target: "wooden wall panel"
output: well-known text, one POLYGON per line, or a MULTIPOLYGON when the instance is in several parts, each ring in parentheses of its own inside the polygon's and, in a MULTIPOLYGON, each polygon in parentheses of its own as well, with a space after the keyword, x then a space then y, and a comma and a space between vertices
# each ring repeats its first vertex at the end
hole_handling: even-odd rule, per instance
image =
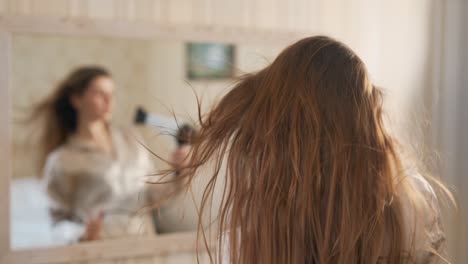
MULTIPOLYGON (((238 28, 242 27, 243 23, 242 18, 244 12, 250 16, 252 12, 251 6, 254 1, 249 1, 249 5, 245 5, 242 1, 212 1, 211 12, 212 24, 216 26, 220 26, 238 28)), ((251 26, 250 22, 249 24, 245 25, 247 27, 251 26)))
MULTIPOLYGON (((256 1, 250 1, 251 5, 248 8, 248 10, 243 10, 250 13, 252 17, 252 26, 263 29, 267 29, 278 26, 276 24, 276 18, 279 14, 280 17, 287 17, 281 12, 279 12, 278 5, 281 1, 286 3, 290 1, 266 0, 258 0, 256 1)), ((285 6, 280 6, 283 7, 285 6)))
POLYGON ((239 23, 241 26, 242 27, 246 28, 252 25, 254 11, 251 7, 251 5, 252 1, 248 0, 240 0, 242 1, 237 1, 242 4, 240 4, 241 11, 241 15, 239 15, 239 23))
POLYGON ((320 0, 312 0, 307 2, 307 6, 305 7, 308 12, 307 13, 307 24, 308 26, 306 31, 309 32, 314 32, 314 33, 318 32, 321 27, 322 27, 321 23, 322 19, 322 15, 321 11, 322 1, 320 0))
POLYGON ((67 13, 62 15, 67 17, 80 18, 86 18, 88 15, 88 1, 86 0, 67 0, 67 13))
POLYGON ((92 18, 101 19, 115 19, 116 17, 116 1, 114 0, 101 0, 97 1, 89 1, 88 4, 88 17, 92 18))
POLYGON ((126 0, 114 0, 114 19, 117 20, 128 21, 132 21, 135 17, 135 3, 134 1, 126 0))
POLYGON ((7 0, 0 0, 0 15, 4 14, 5 12, 6 14, 6 8, 7 0))
POLYGON ((197 5, 199 1, 185 0, 172 0, 167 2, 169 3, 166 6, 167 10, 165 11, 168 13, 169 17, 169 23, 178 24, 190 24, 194 22, 193 19, 193 7, 197 5))
POLYGON ((8 12, 15 15, 29 15, 27 14, 31 13, 31 0, 16 0, 18 1, 10 2, 8 5, 8 12))
MULTIPOLYGON (((297 4, 293 4, 290 8, 290 12, 288 16, 293 18, 293 20, 292 27, 288 28, 291 30, 296 29, 300 31, 306 31, 309 27, 307 18, 310 14, 310 10, 307 9, 308 3, 312 0, 297 0, 297 4)), ((290 4, 293 1, 289 1, 290 4)))
POLYGON ((153 18, 152 20, 158 23, 163 24, 167 24, 169 20, 169 2, 166 0, 153 0, 153 4, 152 11, 153 18))
POLYGON ((135 1, 134 14, 135 12, 135 19, 139 21, 153 21, 155 16, 154 11, 155 1, 153 0, 137 0, 139 1, 135 1))
POLYGON ((244 28, 273 31, 292 31, 299 32, 313 28, 315 16, 311 16, 314 3, 320 2, 320 0, 299 0, 293 1, 271 0, 241 0, 237 1, 223 0, 93 0, 0 0, 0 14, 29 17, 68 18, 127 21, 150 21, 165 25, 195 25, 225 28, 244 28))
POLYGON ((290 27, 291 22, 289 17, 289 13, 290 5, 289 1, 283 1, 279 0, 277 3, 277 11, 278 9, 277 15, 277 19, 275 23, 278 29, 283 30, 288 30, 290 27))
MULTIPOLYGON (((35 0, 37 1, 31 1, 31 13, 29 14, 25 14, 23 15, 40 16, 51 16, 55 17, 66 16, 68 13, 68 1, 60 0, 43 0, 39 1, 35 0)), ((17 1, 15 0, 9 0, 10 4, 13 5, 13 3, 17 1)))
POLYGON ((198 17, 197 15, 197 20, 192 21, 195 23, 198 23, 202 25, 214 25, 213 16, 213 3, 212 5, 213 0, 198 0, 196 5, 200 6, 199 8, 200 12, 198 17))

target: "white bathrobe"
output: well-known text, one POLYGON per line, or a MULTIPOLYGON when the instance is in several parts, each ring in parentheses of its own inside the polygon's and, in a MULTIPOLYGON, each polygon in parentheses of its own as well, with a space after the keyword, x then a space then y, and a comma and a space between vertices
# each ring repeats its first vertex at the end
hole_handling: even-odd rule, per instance
POLYGON ((48 156, 44 172, 44 183, 51 202, 51 210, 60 217, 84 222, 100 213, 104 213, 103 237, 115 237, 133 234, 148 234, 154 232, 150 215, 141 211, 144 206, 149 205, 148 192, 145 183, 148 179, 148 175, 155 172, 148 152, 138 141, 130 130, 111 127, 111 132, 114 154, 108 154, 103 152, 90 142, 76 137, 70 137, 65 144, 59 147, 48 156))

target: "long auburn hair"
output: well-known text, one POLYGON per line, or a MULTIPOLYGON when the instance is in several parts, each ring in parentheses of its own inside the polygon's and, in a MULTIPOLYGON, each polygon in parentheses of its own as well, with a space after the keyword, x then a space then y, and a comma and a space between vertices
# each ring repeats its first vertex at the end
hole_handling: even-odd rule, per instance
POLYGON ((365 65, 351 49, 334 39, 318 36, 303 39, 285 49, 270 65, 256 73, 244 76, 206 116, 199 116, 200 130, 194 143, 186 176, 191 179, 205 165, 214 166, 214 171, 203 194, 200 216, 209 209, 217 185, 223 181, 217 228, 224 238, 218 240, 218 262, 224 254, 235 264, 336 263, 406 263, 415 261, 414 241, 408 242, 409 230, 405 227, 402 204, 408 203, 415 212, 423 212, 426 207, 420 193, 412 187, 402 164, 396 142, 385 130, 382 115, 382 93, 369 79, 365 65), (223 166, 226 170, 224 179, 220 176, 223 166), (226 243, 230 245, 225 252, 226 243))
POLYGON ((53 92, 47 97, 33 106, 29 119, 31 121, 39 121, 40 125, 39 144, 39 155, 38 168, 41 173, 46 161, 48 154, 58 147, 65 143, 69 136, 75 132, 77 128, 78 116, 77 110, 73 106, 69 98, 74 95, 83 95, 94 80, 99 77, 111 77, 110 73, 102 67, 98 66, 83 66, 74 70, 60 82, 53 92))

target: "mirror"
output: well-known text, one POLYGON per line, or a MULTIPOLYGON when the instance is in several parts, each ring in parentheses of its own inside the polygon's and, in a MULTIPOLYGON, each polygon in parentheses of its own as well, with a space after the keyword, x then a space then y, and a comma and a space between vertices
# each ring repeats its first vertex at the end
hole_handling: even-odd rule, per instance
MULTIPOLYGON (((190 142, 177 137, 188 131, 181 129, 185 123, 193 127, 187 134, 196 133, 196 122, 198 114, 197 97, 202 101, 201 113, 208 111, 211 105, 233 85, 233 77, 259 69, 274 59, 282 47, 209 43, 190 43, 182 41, 158 39, 129 39, 94 37, 73 37, 14 33, 12 40, 12 117, 13 130, 12 147, 13 173, 11 181, 11 249, 46 247, 133 236, 156 236, 168 233, 196 230, 198 218, 196 206, 200 199, 205 177, 199 175, 193 185, 193 194, 180 191, 161 202, 159 198, 178 189, 177 182, 168 184, 146 184, 147 181, 159 180, 158 176, 151 176, 182 162, 190 142), (77 91, 64 97, 77 113, 76 127, 67 130, 66 137, 57 140, 52 124, 45 122, 40 108, 33 108, 53 94, 72 71, 84 66, 97 66, 110 74, 97 74, 103 78, 94 78, 84 91, 77 91), (99 129, 96 120, 103 120, 108 137, 101 139, 102 145, 90 144, 89 137, 93 138, 92 129, 99 129), (43 142, 53 146, 45 155, 41 154, 43 142), (48 133, 46 137, 40 138, 45 126, 48 133), (165 162, 155 156, 151 152, 170 162, 165 162), (156 209, 148 209, 157 202, 156 209)), ((169 180, 178 177, 171 174, 169 180)))

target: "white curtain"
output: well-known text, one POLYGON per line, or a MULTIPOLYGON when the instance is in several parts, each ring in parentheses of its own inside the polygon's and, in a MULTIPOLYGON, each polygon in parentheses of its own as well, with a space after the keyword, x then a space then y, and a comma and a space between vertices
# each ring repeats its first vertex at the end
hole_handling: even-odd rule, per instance
POLYGON ((434 0, 433 49, 434 61, 433 75, 434 91, 434 102, 433 139, 442 156, 443 166, 440 173, 442 177, 454 191, 459 208, 455 213, 447 214, 452 217, 447 222, 449 245, 448 251, 454 263, 468 263, 468 126, 468 0, 434 0))

